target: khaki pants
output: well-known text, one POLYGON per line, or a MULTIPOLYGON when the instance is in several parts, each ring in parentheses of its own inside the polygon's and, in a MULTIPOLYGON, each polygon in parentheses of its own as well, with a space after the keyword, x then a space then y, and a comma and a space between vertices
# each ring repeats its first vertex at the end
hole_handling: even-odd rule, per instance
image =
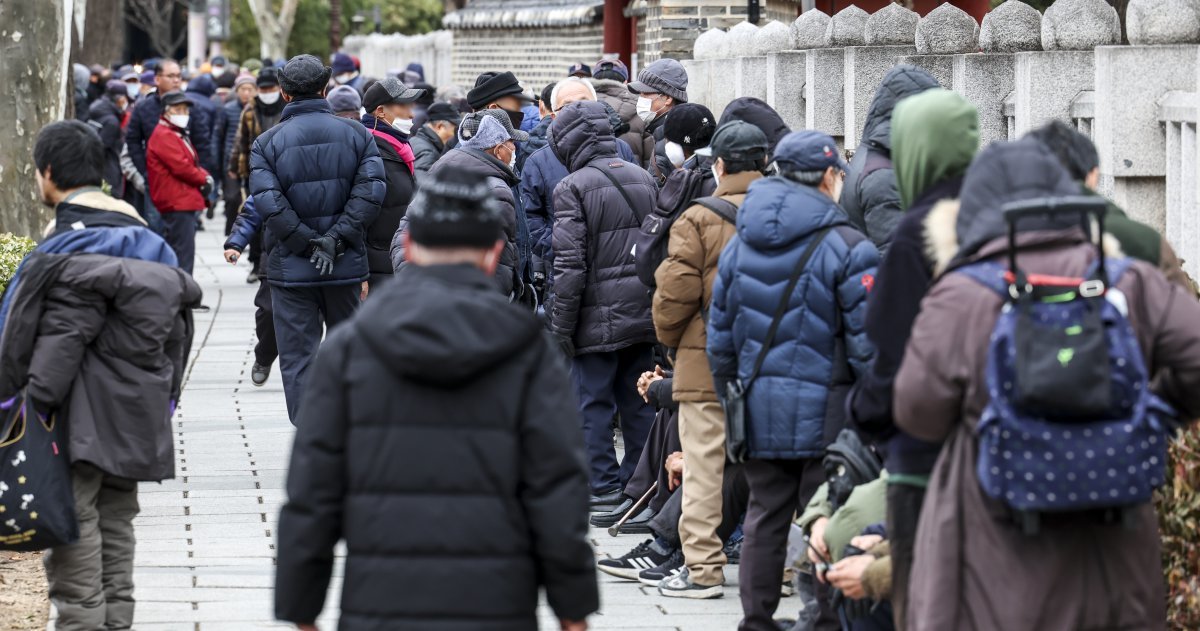
POLYGON ((726 457, 725 442, 725 417, 721 405, 716 402, 680 402, 679 434, 685 463, 682 490, 682 513, 679 523, 679 533, 686 563, 691 578, 696 584, 708 586, 724 583, 723 569, 727 562, 717 530, 722 520, 722 490, 726 457))
POLYGON ((134 614, 133 583, 132 579, 135 541, 132 521, 139 511, 136 481, 108 475, 91 465, 83 462, 72 465, 72 478, 80 538, 73 544, 55 547, 47 551, 44 558, 51 600, 58 612, 57 631, 111 631, 131 629, 134 614))

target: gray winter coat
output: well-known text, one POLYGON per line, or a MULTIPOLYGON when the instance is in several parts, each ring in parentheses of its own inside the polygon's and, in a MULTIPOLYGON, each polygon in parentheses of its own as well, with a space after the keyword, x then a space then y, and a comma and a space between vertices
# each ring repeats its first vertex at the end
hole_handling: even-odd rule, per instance
MULTIPOLYGON (((468 174, 485 180, 492 190, 493 197, 499 202, 503 211, 504 223, 503 227, 506 240, 495 275, 500 292, 510 296, 516 287, 517 250, 516 243, 517 220, 516 215, 519 209, 513 189, 519 180, 508 167, 492 156, 476 149, 457 148, 448 152, 429 170, 428 175, 432 176, 446 169, 468 174)), ((405 262, 405 251, 403 245, 403 235, 407 230, 408 223, 407 215, 401 221, 391 243, 391 258, 394 270, 398 272, 405 262)), ((413 203, 421 203, 423 198, 417 197, 413 203)))
POLYGON ((418 185, 426 178, 431 168, 446 152, 446 146, 433 130, 426 126, 422 126, 409 139, 409 144, 414 154, 414 174, 418 185))
POLYGON ((86 461, 111 475, 143 481, 157 481, 174 477, 174 454, 170 417, 179 393, 192 332, 190 305, 199 303, 202 291, 189 275, 178 268, 161 263, 97 254, 45 254, 33 253, 23 266, 22 279, 5 324, 2 357, 5 367, 2 386, 9 393, 27 376, 27 394, 39 408, 54 410, 69 429, 68 452, 73 462, 86 461))
POLYGON ((893 232, 903 215, 891 160, 891 120, 893 109, 900 100, 940 86, 926 70, 907 64, 902 64, 894 67, 886 74, 877 90, 868 112, 860 143, 851 161, 840 203, 853 225, 866 235, 880 248, 881 254, 886 251, 893 232))
POLYGON ((603 104, 587 101, 570 104, 561 111, 549 130, 550 148, 571 173, 553 190, 554 216, 552 247, 554 252, 553 287, 548 309, 551 332, 560 337, 571 338, 578 353, 607 352, 655 340, 649 292, 635 274, 633 248, 643 219, 653 210, 658 189, 652 177, 642 169, 617 157, 616 142, 603 104), (633 208, 605 173, 621 184, 633 208))

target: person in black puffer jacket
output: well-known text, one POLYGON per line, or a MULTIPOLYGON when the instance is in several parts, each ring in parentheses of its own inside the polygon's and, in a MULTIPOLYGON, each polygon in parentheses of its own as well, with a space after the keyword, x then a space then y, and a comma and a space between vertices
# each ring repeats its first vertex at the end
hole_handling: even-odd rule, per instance
POLYGON ((104 146, 105 156, 104 181, 110 186, 110 194, 117 199, 123 199, 125 192, 125 180, 120 167, 120 157, 124 144, 124 132, 121 126, 121 122, 130 102, 123 82, 114 80, 107 83, 103 96, 93 101, 89 108, 89 125, 96 129, 104 146))
POLYGON ((470 174, 448 170, 431 175, 409 211, 410 231, 405 236, 413 260, 364 305, 351 323, 334 331, 320 352, 301 412, 287 480, 288 501, 280 514, 275 616, 306 628, 320 616, 333 568, 334 546, 343 539, 348 552, 338 626, 342 631, 405 629, 428 631, 528 631, 536 628, 540 587, 563 630, 582 631, 599 604, 594 552, 588 542, 586 477, 580 433, 574 420, 565 364, 533 315, 496 293, 491 277, 504 242, 502 209, 488 183, 470 174))
POLYGON ((885 253, 895 229, 903 216, 891 158, 891 117, 896 104, 906 97, 939 87, 938 81, 922 68, 907 64, 900 64, 890 69, 881 82, 869 109, 859 145, 846 172, 844 188, 840 204, 854 227, 868 236, 880 250, 881 255, 885 253))
POLYGON ((380 283, 391 278, 393 271, 390 259, 390 245, 416 189, 414 152, 408 143, 413 124, 413 104, 425 90, 409 88, 394 77, 389 77, 372 84, 363 97, 363 105, 367 112, 360 120, 375 138, 387 177, 387 192, 378 216, 368 229, 366 236, 367 256, 371 277, 372 290, 380 283))
POLYGON ((280 84, 287 102, 281 122, 262 134, 252 146, 250 158, 250 189, 266 227, 267 275, 270 282, 280 365, 290 420, 296 418, 299 396, 305 386, 305 375, 321 339, 322 322, 330 329, 349 318, 360 302, 361 284, 369 278, 364 234, 375 219, 386 194, 385 172, 373 136, 358 122, 336 117, 323 95, 331 70, 310 54, 293 57, 280 73, 280 84))
POLYGON ((637 381, 643 372, 653 369, 653 344, 656 338, 651 316, 649 294, 636 275, 632 250, 643 219, 653 211, 658 186, 645 170, 620 159, 605 105, 592 100, 569 103, 559 111, 549 131, 549 146, 571 173, 554 188, 553 252, 553 286, 548 308, 550 328, 567 356, 574 356, 573 377, 582 405, 581 412, 591 463, 591 482, 595 507, 615 504, 620 498, 620 490, 633 473, 655 414, 636 392, 637 381), (613 445, 611 419, 619 409, 625 444, 624 462, 618 467, 613 445))

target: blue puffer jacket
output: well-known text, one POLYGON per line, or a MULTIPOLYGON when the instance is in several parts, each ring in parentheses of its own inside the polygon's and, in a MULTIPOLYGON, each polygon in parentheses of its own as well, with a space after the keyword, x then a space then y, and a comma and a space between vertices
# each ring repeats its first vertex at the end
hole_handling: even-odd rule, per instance
POLYGON ((212 130, 212 145, 216 155, 216 162, 219 169, 213 177, 221 177, 232 168, 229 159, 238 130, 242 113, 244 108, 236 94, 232 94, 229 101, 219 108, 212 130))
POLYGON ((256 211, 253 197, 248 197, 245 201, 243 207, 237 216, 224 245, 224 249, 233 249, 242 252, 250 245, 262 222, 261 217, 256 211))
POLYGON ((375 220, 386 192, 384 167, 373 137, 359 122, 333 116, 329 103, 320 97, 292 101, 284 108, 281 122, 260 136, 252 147, 250 161, 250 189, 267 231, 266 244, 270 252, 267 273, 272 284, 282 286, 338 285, 360 283, 368 278, 364 231, 375 220), (345 244, 345 253, 337 259, 332 275, 320 277, 309 259, 310 241, 325 235, 331 236, 345 244))
POLYGON ((726 381, 749 378, 786 284, 812 238, 824 227, 833 227, 814 252, 789 300, 789 305, 758 377, 747 386, 747 431, 750 457, 762 459, 820 458, 844 423, 844 398, 856 374, 862 374, 874 352, 864 332, 867 297, 879 257, 875 246, 847 223, 837 204, 817 190, 776 176, 753 183, 737 216, 737 235, 726 247, 720 257, 708 325, 708 353, 719 395, 724 396, 726 381))

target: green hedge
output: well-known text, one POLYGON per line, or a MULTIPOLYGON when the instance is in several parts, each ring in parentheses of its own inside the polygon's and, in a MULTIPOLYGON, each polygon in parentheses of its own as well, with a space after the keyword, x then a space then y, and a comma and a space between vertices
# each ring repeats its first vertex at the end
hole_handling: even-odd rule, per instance
POLYGON ((24 257, 36 247, 36 243, 30 239, 9 233, 0 233, 0 295, 2 295, 24 257))
POLYGON ((1193 631, 1200 628, 1200 542, 1196 539, 1200 528, 1200 427, 1192 423, 1171 446, 1167 484, 1159 490, 1157 500, 1163 548, 1164 575, 1168 588, 1169 629, 1179 631, 1193 631))

